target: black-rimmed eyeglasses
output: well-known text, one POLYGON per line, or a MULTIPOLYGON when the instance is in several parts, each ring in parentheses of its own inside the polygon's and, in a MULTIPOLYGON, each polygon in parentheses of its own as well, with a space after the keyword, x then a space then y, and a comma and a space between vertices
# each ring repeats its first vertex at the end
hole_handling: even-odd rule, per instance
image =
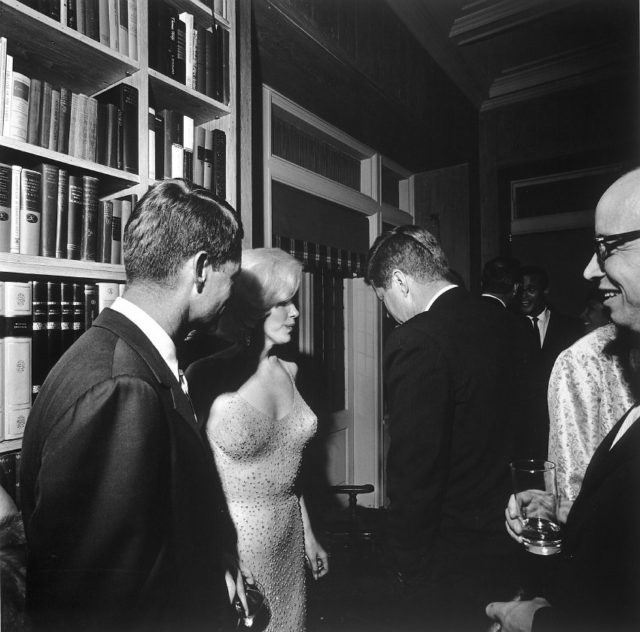
POLYGON ((635 230, 611 235, 599 236, 594 238, 594 244, 597 261, 601 269, 604 270, 604 262, 612 253, 617 248, 624 244, 634 240, 640 238, 640 230, 635 230))

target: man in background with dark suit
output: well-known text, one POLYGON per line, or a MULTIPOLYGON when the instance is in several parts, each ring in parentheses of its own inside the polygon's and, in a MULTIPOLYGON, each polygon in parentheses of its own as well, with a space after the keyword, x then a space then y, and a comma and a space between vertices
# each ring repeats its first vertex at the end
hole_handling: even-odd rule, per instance
POLYGON ((581 319, 563 313, 548 305, 549 277, 543 268, 535 266, 522 266, 522 286, 519 299, 520 311, 526 316, 538 342, 539 351, 536 370, 535 382, 531 387, 536 393, 537 414, 539 421, 532 426, 532 434, 526 441, 530 453, 522 455, 528 458, 546 458, 548 452, 549 420, 547 401, 547 393, 550 375, 557 357, 562 351, 570 346, 586 332, 581 319))
POLYGON ((485 263, 482 273, 482 291, 481 298, 489 303, 506 308, 511 308, 519 292, 521 285, 520 263, 517 259, 510 257, 499 256, 485 263))
POLYGON ((177 366, 176 346, 191 329, 208 326, 227 300, 241 257, 242 228, 237 214, 201 189, 196 189, 182 180, 167 180, 150 189, 135 208, 124 231, 123 252, 127 283, 125 294, 99 315, 90 329, 72 346, 52 370, 37 397, 26 426, 22 455, 23 516, 28 545, 27 608, 34 630, 113 632, 118 631, 193 632, 229 629, 231 581, 225 584, 224 548, 233 553, 234 539, 212 456, 191 407, 186 384, 177 366))
POLYGON ((402 226, 379 237, 370 250, 365 279, 399 325, 390 335, 384 351, 384 377, 389 415, 388 492, 389 500, 387 533, 392 567, 405 591, 401 621, 396 619, 397 630, 428 629, 477 630, 483 619, 482 597, 494 590, 511 594, 513 586, 501 585, 513 563, 514 549, 503 535, 502 509, 510 488, 508 467, 525 408, 528 350, 522 346, 512 315, 485 303, 448 280, 446 258, 434 236, 417 226, 402 226), (451 610, 448 606, 454 601, 468 607, 451 610))

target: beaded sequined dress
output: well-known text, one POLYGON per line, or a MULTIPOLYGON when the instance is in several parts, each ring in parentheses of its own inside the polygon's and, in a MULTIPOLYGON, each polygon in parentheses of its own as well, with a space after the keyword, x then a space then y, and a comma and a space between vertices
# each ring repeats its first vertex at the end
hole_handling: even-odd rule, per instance
POLYGON ((207 425, 207 434, 212 447, 231 515, 237 531, 239 553, 242 564, 252 572, 256 580, 263 588, 271 609, 269 632, 299 632, 305 629, 306 602, 303 528, 298 498, 294 489, 301 462, 303 448, 316 431, 317 418, 299 394, 291 377, 294 395, 292 409, 281 419, 274 419, 251 405, 238 393, 220 395, 213 403, 207 425))

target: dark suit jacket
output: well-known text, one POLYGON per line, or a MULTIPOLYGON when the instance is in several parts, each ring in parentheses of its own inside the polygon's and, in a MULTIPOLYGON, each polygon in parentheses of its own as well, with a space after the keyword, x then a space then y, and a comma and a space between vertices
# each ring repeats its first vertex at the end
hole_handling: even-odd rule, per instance
POLYGON ((547 378, 547 382, 556 359, 560 352, 567 348, 585 334, 584 325, 580 319, 560 312, 550 307, 550 315, 546 333, 541 350, 543 372, 547 378))
POLYGON ((635 421, 614 447, 610 447, 623 421, 624 417, 605 438, 595 453, 587 469, 580 492, 569 514, 563 537, 561 565, 553 593, 547 596, 552 606, 538 611, 534 618, 533 632, 569 632, 640 631, 640 421, 635 421))
POLYGON ((428 312, 420 313, 394 330, 387 341, 384 357, 384 376, 388 397, 390 446, 388 456, 388 537, 398 568, 408 574, 433 574, 452 566, 452 554, 462 560, 478 559, 479 551, 490 557, 504 544, 503 521, 504 506, 510 491, 509 468, 521 418, 528 408, 525 402, 529 347, 525 349, 514 316, 472 296, 460 287, 441 294, 428 312))
POLYGON ((22 455, 23 516, 29 550, 27 584, 27 607, 37 630, 189 630, 211 630, 230 614, 220 557, 223 542, 231 546, 232 530, 221 501, 221 491, 212 457, 188 401, 168 366, 140 329, 116 311, 106 309, 54 367, 40 391, 26 425, 22 455))

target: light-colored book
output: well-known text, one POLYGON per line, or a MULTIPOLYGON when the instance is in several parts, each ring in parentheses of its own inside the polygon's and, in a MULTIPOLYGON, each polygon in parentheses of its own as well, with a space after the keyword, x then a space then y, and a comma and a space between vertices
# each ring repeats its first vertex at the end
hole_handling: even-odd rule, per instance
POLYGON ((13 90, 13 57, 7 53, 6 58, 5 80, 4 93, 4 101, 3 124, 3 135, 7 135, 9 130, 9 123, 11 108, 11 102, 13 90))
POLYGON ((7 39, 4 37, 0 37, 0 135, 3 135, 4 112, 5 96, 5 86, 7 62, 7 39))
POLYGON ((32 285, 28 282, 4 281, 4 313, 5 321, 4 358, 4 439, 15 439, 22 437, 31 406, 32 390, 31 384, 32 310, 32 285))
POLYGON ((115 282, 97 282, 98 290, 98 311, 100 312, 105 308, 111 305, 119 295, 119 283, 115 282))
POLYGON ((186 11, 179 14, 179 18, 185 25, 185 66, 186 70, 185 75, 185 83, 187 88, 194 89, 193 79, 194 65, 195 64, 193 35, 194 29, 194 16, 186 11))
POLYGON ((11 200, 10 219, 11 225, 10 248, 10 252, 16 254, 20 252, 20 211, 21 189, 21 175, 22 167, 18 165, 12 165, 11 182, 11 200))
POLYGON ((134 60, 138 61, 138 8, 137 4, 138 0, 128 0, 128 52, 130 57, 134 60))

